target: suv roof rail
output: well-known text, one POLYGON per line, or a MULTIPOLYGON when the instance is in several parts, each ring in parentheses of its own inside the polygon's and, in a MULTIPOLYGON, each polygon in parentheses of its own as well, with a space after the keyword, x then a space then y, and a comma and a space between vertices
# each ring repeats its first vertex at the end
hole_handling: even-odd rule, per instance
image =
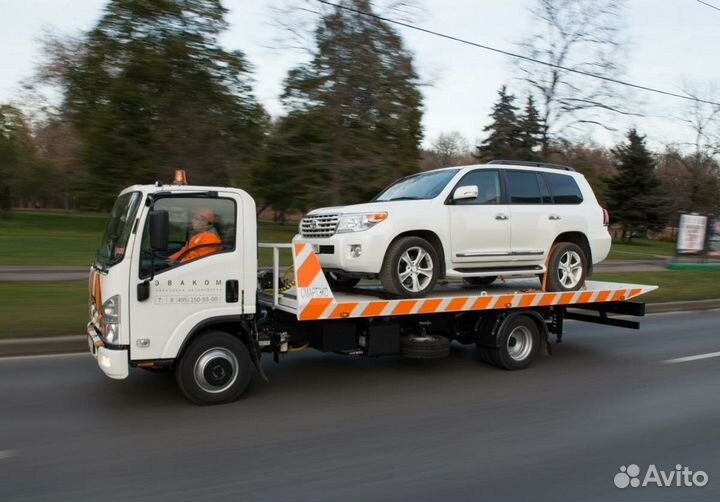
POLYGON ((494 164, 515 165, 530 166, 547 168, 558 169, 575 172, 576 170, 572 167, 556 164, 540 162, 530 161, 499 160, 492 160, 486 163, 489 164, 494 164))

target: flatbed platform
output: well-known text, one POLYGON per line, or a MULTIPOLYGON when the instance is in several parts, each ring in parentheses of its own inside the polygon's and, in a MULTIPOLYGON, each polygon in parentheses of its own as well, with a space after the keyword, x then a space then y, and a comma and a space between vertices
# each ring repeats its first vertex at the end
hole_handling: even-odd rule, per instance
MULTIPOLYGON (((379 287, 361 287, 348 291, 331 291, 317 258, 309 244, 295 242, 292 246, 294 265, 294 286, 283 292, 278 291, 277 279, 273 291, 259 293, 259 302, 267 306, 293 314, 301 321, 379 317, 523 308, 581 305, 625 301, 657 289, 657 286, 626 283, 587 281, 581 290, 569 292, 542 292, 538 278, 499 280, 492 285, 479 287, 455 283, 439 284, 428 297, 417 299, 395 299, 379 287)), ((275 278, 279 274, 275 264, 275 278)))

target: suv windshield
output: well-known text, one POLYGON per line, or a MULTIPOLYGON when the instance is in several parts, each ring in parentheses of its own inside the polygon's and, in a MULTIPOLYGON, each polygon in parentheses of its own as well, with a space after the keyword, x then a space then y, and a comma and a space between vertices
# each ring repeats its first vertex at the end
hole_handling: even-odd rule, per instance
POLYGON ((458 169, 448 169, 437 171, 413 175, 402 179, 396 182, 387 188, 372 200, 374 201, 412 200, 419 199, 431 199, 437 196, 458 171, 458 169))
POLYGON ((111 215, 99 248, 96 254, 96 263, 101 266, 106 268, 114 265, 120 262, 124 256, 128 239, 130 234, 141 197, 140 192, 131 192, 122 195, 117 199, 112 210, 111 215))

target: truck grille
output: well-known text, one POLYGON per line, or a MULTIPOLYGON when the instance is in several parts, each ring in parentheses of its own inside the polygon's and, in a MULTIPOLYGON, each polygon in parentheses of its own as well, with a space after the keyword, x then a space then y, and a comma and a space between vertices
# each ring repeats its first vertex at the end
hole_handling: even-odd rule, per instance
POLYGON ((336 230, 339 218, 339 214, 321 214, 319 215, 313 215, 305 216, 301 221, 301 233, 303 237, 321 238, 333 236, 336 230))

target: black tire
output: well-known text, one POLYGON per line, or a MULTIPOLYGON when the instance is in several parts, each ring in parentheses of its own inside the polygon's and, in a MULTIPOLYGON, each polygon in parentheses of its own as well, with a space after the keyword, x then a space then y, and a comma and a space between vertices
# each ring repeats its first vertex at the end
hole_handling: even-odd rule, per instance
POLYGON ((579 290, 584 285, 588 267, 586 255, 582 249, 578 245, 568 242, 559 242, 552 246, 548 263, 547 277, 545 279, 545 291, 551 292, 574 291, 579 290))
POLYGON ((448 356, 450 352, 450 338, 443 336, 432 334, 428 335, 402 336, 400 342, 400 352, 403 357, 414 359, 434 359, 448 356))
POLYGON ((239 338, 228 333, 219 331, 209 331, 197 337, 187 349, 176 366, 175 373, 177 384, 185 396, 196 404, 203 405, 227 403, 238 399, 244 392, 251 378, 251 360, 247 348, 239 338))
POLYGON ((360 278, 349 277, 333 272, 325 272, 325 276, 331 289, 334 290, 338 290, 351 289, 355 287, 360 280, 360 278))
POLYGON ((487 364, 494 365, 494 363, 490 355, 489 349, 486 347, 478 345, 477 348, 480 358, 483 362, 487 364))
POLYGON ((483 286, 491 284, 497 279, 497 276, 489 276, 487 277, 469 277, 463 278, 463 282, 471 286, 483 286))
POLYGON ((497 347, 479 347, 480 355, 483 360, 503 369, 510 370, 525 369, 531 365, 540 348, 540 332, 536 323, 529 316, 521 315, 508 319, 500 329, 498 334, 497 347), (483 351, 487 352, 484 356, 483 351))
POLYGON ((437 281, 440 262, 435 248, 423 238, 410 236, 399 238, 392 243, 386 253, 382 269, 379 277, 385 291, 404 298, 422 298, 432 291, 437 281), (420 258, 420 263, 416 265, 410 265, 407 260, 412 260, 420 258), (400 275, 409 271, 409 275, 402 280, 400 275))

